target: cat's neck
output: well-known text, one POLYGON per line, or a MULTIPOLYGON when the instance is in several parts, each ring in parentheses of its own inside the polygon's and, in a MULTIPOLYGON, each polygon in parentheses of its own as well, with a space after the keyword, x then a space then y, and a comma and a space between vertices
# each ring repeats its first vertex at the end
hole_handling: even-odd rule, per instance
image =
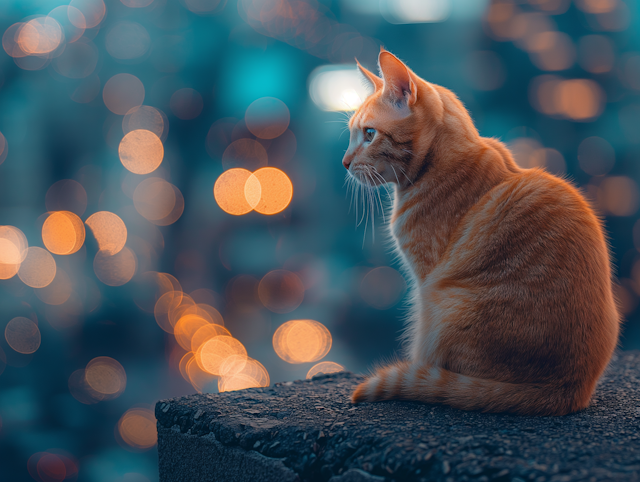
POLYGON ((424 280, 438 262, 445 250, 454 231, 465 214, 477 203, 480 198, 514 172, 511 159, 506 159, 492 143, 479 138, 478 145, 471 149, 455 152, 450 149, 445 150, 432 149, 424 160, 424 165, 418 166, 413 178, 397 185, 391 221, 391 230, 398 248, 409 267, 418 280, 424 280), (451 158, 444 159, 444 156, 459 156, 453 163, 451 158))

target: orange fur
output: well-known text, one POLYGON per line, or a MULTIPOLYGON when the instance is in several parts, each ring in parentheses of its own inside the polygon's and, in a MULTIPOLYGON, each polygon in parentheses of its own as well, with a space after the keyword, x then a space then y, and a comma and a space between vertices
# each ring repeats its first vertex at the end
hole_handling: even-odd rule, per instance
POLYGON ((539 169, 520 169, 502 142, 480 137, 466 109, 451 91, 422 80, 393 55, 383 49, 379 58, 382 79, 359 66, 376 88, 350 120, 350 144, 342 163, 361 184, 394 184, 395 191, 390 230, 398 252, 413 282, 412 307, 405 336, 407 360, 383 367, 354 391, 353 402, 399 399, 448 404, 461 409, 539 415, 564 415, 587 407, 598 380, 609 362, 618 340, 620 317, 613 297, 609 253, 601 223, 576 187, 539 169), (376 129, 372 139, 367 140, 366 128, 376 129))

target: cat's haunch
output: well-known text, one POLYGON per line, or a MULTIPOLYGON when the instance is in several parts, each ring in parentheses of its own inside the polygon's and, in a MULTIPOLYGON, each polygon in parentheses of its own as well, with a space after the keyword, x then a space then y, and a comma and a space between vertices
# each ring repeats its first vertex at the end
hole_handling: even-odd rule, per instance
POLYGON ((353 393, 353 403, 397 399, 447 404, 461 409, 539 415, 564 415, 587 407, 593 392, 617 345, 620 318, 613 295, 609 252, 601 223, 585 199, 573 185, 540 169, 520 169, 505 146, 498 140, 480 137, 466 109, 451 91, 421 79, 396 57, 383 48, 379 57, 380 77, 358 65, 375 90, 349 120, 350 144, 342 162, 349 174, 362 184, 376 186, 387 183, 395 185, 389 230, 412 283, 412 307, 405 332, 406 360, 379 369, 353 393))

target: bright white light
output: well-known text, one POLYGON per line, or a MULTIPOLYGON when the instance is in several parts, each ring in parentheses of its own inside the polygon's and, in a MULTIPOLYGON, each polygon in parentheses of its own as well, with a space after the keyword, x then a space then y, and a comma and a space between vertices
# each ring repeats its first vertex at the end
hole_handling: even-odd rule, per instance
POLYGON ((449 17, 451 10, 451 4, 450 0, 380 0, 380 10, 383 17, 388 21, 395 24, 424 23, 441 22, 445 20, 449 17))
POLYGON ((311 73, 309 83, 309 90, 310 96, 314 103, 320 108, 327 111, 349 111, 357 109, 371 92, 364 81, 355 64, 351 65, 326 66, 318 67, 311 73))

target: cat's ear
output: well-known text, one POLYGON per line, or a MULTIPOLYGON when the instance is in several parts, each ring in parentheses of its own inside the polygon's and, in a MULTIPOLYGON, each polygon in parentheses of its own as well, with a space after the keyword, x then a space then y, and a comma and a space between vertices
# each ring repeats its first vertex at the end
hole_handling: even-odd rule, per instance
POLYGON ((375 92, 382 89, 384 84, 382 79, 363 67, 361 65, 357 59, 356 60, 357 66, 359 70, 368 81, 373 85, 375 92))
POLYGON ((391 98, 394 103, 403 104, 411 107, 417 101, 417 87, 411 76, 409 70, 404 63, 388 51, 381 49, 378 59, 384 82, 383 95, 391 98))

